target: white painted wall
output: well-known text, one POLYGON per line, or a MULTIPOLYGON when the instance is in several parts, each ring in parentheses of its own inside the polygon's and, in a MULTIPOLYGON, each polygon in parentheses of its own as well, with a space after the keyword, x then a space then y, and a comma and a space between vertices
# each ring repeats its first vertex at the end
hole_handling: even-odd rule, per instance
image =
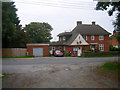
POLYGON ((89 45, 84 39, 81 34, 78 34, 78 35, 75 40, 70 44, 72 45, 89 45), (76 43, 81 41, 83 43, 79 44, 81 43, 78 44, 76 43), (80 38, 79 39, 79 37, 80 37, 80 38))

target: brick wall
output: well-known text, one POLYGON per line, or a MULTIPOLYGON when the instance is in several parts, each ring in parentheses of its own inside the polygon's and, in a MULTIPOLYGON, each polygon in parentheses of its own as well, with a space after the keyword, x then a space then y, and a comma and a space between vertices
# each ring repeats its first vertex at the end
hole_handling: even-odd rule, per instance
POLYGON ((113 38, 109 40, 109 44, 113 46, 119 46, 119 44, 116 38, 113 38))
POLYGON ((104 40, 99 40, 99 35, 95 35, 94 38, 94 40, 91 40, 91 35, 88 35, 87 38, 86 42, 87 41, 89 43, 98 43, 97 49, 99 49, 99 44, 104 44, 104 51, 109 51, 109 36, 104 36, 104 40))
POLYGON ((49 56, 49 45, 29 45, 31 46, 27 46, 27 49, 29 56, 33 56, 33 48, 43 48, 43 56, 49 56))

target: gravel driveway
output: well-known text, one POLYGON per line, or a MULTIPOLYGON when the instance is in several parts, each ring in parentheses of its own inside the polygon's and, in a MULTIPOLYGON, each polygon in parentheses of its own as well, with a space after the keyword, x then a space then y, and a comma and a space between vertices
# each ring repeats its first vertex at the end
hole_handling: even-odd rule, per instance
POLYGON ((116 60, 118 60, 118 58, 113 57, 113 58, 75 58, 77 57, 63 58, 57 57, 53 58, 47 57, 49 58, 45 58, 41 57, 43 58, 22 59, 3 59, 3 73, 7 73, 8 75, 8 77, 7 78, 3 78, 3 88, 117 88, 118 86, 118 82, 102 76, 100 76, 93 72, 96 66, 100 65, 109 60, 111 61, 116 60), (48 63, 51 61, 53 63, 48 63), (62 62, 65 61, 65 63, 62 62), (96 59, 96 61, 94 60, 96 59), (41 60, 43 61, 40 61, 41 60), (57 61, 58 60, 60 61, 57 61))

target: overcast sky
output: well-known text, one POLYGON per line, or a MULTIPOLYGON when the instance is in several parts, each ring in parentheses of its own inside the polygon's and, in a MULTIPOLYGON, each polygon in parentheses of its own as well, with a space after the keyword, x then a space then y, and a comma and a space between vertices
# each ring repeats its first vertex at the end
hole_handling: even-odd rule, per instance
POLYGON ((53 39, 50 41, 56 41, 58 40, 57 36, 59 33, 72 30, 76 25, 77 20, 78 21, 82 21, 83 24, 91 24, 92 21, 94 21, 105 29, 109 32, 112 33, 113 29, 112 21, 115 20, 115 13, 113 16, 109 17, 107 11, 98 11, 94 10, 95 6, 97 2, 93 2, 93 0, 58 0, 20 0, 12 0, 15 1, 16 8, 18 9, 17 13, 20 20, 21 20, 20 24, 22 24, 24 28, 25 24, 29 24, 31 22, 46 22, 50 24, 53 28, 52 35, 53 39))

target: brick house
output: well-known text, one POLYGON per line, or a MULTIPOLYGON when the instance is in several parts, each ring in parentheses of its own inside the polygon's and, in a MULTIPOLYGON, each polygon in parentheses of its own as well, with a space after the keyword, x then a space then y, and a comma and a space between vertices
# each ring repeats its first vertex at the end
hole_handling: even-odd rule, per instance
POLYGON ((59 41, 50 43, 50 48, 52 51, 55 50, 61 50, 67 53, 71 52, 71 55, 74 55, 76 53, 77 56, 81 56, 81 54, 85 51, 87 51, 91 49, 93 50, 108 51, 109 51, 109 37, 110 33, 105 30, 105 29, 100 26, 95 24, 95 22, 92 22, 92 24, 82 24, 82 21, 77 21, 77 26, 70 32, 65 32, 61 33, 58 35, 59 39, 59 41))
POLYGON ((118 34, 119 33, 120 33, 120 32, 116 31, 115 29, 113 32, 113 35, 110 37, 109 44, 116 48, 120 47, 120 45, 116 37, 118 34))

